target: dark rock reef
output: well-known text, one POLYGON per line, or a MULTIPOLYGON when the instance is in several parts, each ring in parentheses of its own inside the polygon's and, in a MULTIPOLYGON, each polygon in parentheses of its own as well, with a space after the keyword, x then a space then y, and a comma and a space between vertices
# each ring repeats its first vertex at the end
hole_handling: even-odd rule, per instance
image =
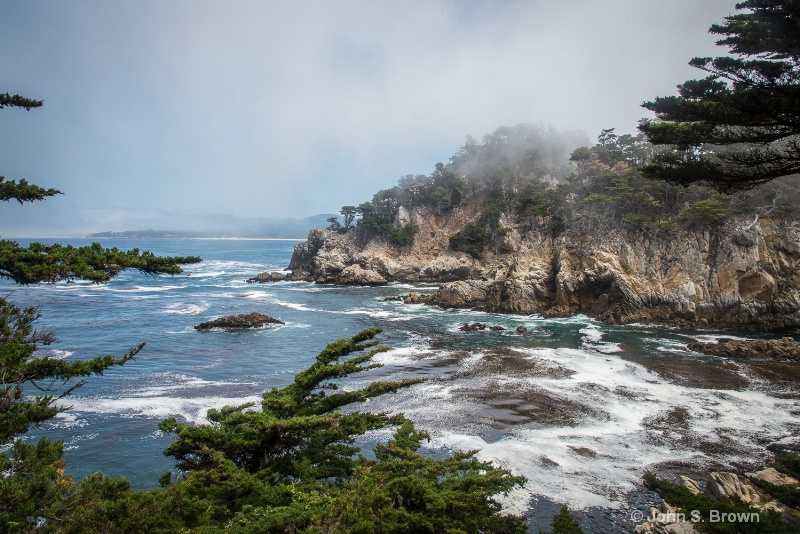
POLYGON ((202 323, 194 327, 197 331, 207 331, 213 329, 227 329, 232 330, 263 327, 268 324, 285 324, 284 322, 264 314, 257 312, 253 312, 249 314, 242 314, 222 317, 214 320, 202 323))
POLYGON ((779 361, 800 361, 800 343, 789 337, 778 339, 731 340, 718 343, 694 343, 688 345, 688 349, 710 355, 735 358, 767 358, 779 361))
POLYGON ((248 279, 247 282, 250 283, 266 283, 280 281, 288 281, 292 279, 291 273, 273 272, 262 272, 256 276, 248 279))

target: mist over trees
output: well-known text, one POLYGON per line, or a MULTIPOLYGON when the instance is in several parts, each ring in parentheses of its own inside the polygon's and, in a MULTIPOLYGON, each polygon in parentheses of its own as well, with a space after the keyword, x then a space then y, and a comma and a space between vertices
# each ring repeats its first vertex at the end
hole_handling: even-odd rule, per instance
MULTIPOLYGON (((356 218, 351 231, 361 239, 384 239, 399 247, 412 242, 416 229, 410 218, 401 221, 401 210, 426 209, 431 215, 446 216, 468 203, 480 206, 481 214, 450 237, 450 248, 479 257, 486 253, 500 254, 513 252, 515 246, 506 239, 513 228, 524 236, 533 231, 555 236, 563 234, 595 238, 611 227, 638 229, 666 237, 683 227, 719 225, 733 216, 744 215, 755 218, 765 215, 788 216, 800 200, 800 185, 790 177, 776 179, 758 188, 729 195, 703 184, 675 185, 669 181, 648 178, 644 172, 665 149, 648 142, 643 135, 617 135, 613 129, 602 130, 594 146, 578 146, 574 133, 563 134, 527 124, 501 128, 477 142, 470 137, 446 163, 437 163, 431 175, 405 175, 394 188, 378 191, 371 200, 355 207, 356 218)), ((349 231, 333 217, 330 229, 340 232, 349 231)))

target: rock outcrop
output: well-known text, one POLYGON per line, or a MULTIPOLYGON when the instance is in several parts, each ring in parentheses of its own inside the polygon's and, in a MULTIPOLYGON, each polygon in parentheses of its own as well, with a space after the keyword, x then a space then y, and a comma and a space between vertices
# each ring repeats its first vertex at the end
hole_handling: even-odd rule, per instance
POLYGON ((286 324, 283 322, 274 318, 258 312, 253 312, 249 314, 242 314, 222 317, 215 320, 202 323, 194 327, 197 331, 205 331, 213 329, 242 329, 262 327, 268 324, 286 324))
POLYGON ((762 218, 752 225, 751 220, 732 220, 720 227, 675 230, 670 236, 633 228, 598 228, 594 235, 552 234, 533 230, 523 234, 516 228, 506 234, 500 254, 488 249, 480 259, 449 249, 449 237, 479 216, 479 207, 467 204, 441 217, 427 209, 404 210, 404 217, 418 228, 412 244, 402 247, 393 246, 380 239, 361 241, 355 230, 342 235, 326 230, 312 230, 305 242, 297 244, 290 264, 292 279, 328 283, 439 282, 443 285, 432 295, 408 295, 405 301, 448 307, 468 307, 500 312, 565 316, 581 313, 612 323, 661 322, 702 326, 742 326, 770 328, 800 326, 800 222, 762 218))
MULTIPOLYGON (((750 480, 757 479, 766 481, 778 486, 797 488, 800 483, 792 477, 782 474, 772 467, 753 473, 748 473, 744 476, 730 472, 710 472, 707 476, 705 490, 701 489, 700 484, 689 477, 681 476, 675 481, 676 485, 686 488, 694 495, 705 493, 720 502, 732 504, 745 504, 754 510, 779 512, 790 524, 797 526, 799 518, 797 511, 778 501, 755 485, 750 480)), ((657 508, 651 508, 645 523, 636 526, 633 532, 637 534, 669 534, 698 532, 695 526, 703 517, 698 510, 683 510, 663 500, 657 508)))
POLYGON ((789 337, 778 339, 758 339, 741 341, 737 340, 726 341, 718 343, 693 343, 688 345, 688 349, 710 355, 738 358, 768 358, 780 361, 800 361, 800 343, 789 337))
POLYGON ((248 279, 247 280, 248 283, 265 283, 281 281, 287 281, 292 279, 291 273, 275 272, 262 272, 256 276, 248 279))

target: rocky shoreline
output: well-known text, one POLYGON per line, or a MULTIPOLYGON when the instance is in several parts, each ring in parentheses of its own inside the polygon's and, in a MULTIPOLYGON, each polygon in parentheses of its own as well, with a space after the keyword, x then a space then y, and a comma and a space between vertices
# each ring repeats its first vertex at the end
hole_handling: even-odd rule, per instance
POLYGON ((523 235, 515 228, 505 236, 507 253, 488 252, 479 259, 450 249, 447 238, 476 216, 465 208, 441 217, 421 208, 407 215, 418 229, 412 244, 403 247, 393 246, 380 239, 362 241, 353 229, 343 235, 329 230, 311 230, 307 240, 296 245, 288 273, 263 273, 247 281, 254 282, 297 280, 350 285, 381 285, 391 282, 433 282, 442 284, 432 295, 409 294, 402 297, 404 302, 434 305, 446 308, 472 308, 494 312, 540 314, 548 318, 584 314, 608 323, 645 322, 697 327, 792 328, 800 327, 800 222, 762 218, 755 223, 733 220, 718 228, 676 229, 672 235, 653 235, 641 229, 614 228, 594 235, 554 235, 532 232, 523 235))

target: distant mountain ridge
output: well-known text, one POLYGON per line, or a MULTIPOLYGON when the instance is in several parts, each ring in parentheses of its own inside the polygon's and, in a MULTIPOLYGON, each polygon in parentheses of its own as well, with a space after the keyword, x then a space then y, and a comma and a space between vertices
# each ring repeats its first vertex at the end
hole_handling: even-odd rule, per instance
POLYGON ((321 214, 299 219, 294 218, 244 217, 222 214, 215 214, 196 221, 194 229, 152 229, 117 231, 107 231, 88 234, 89 238, 173 239, 182 238, 305 238, 312 228, 325 228, 330 224, 327 220, 335 214, 321 214))

